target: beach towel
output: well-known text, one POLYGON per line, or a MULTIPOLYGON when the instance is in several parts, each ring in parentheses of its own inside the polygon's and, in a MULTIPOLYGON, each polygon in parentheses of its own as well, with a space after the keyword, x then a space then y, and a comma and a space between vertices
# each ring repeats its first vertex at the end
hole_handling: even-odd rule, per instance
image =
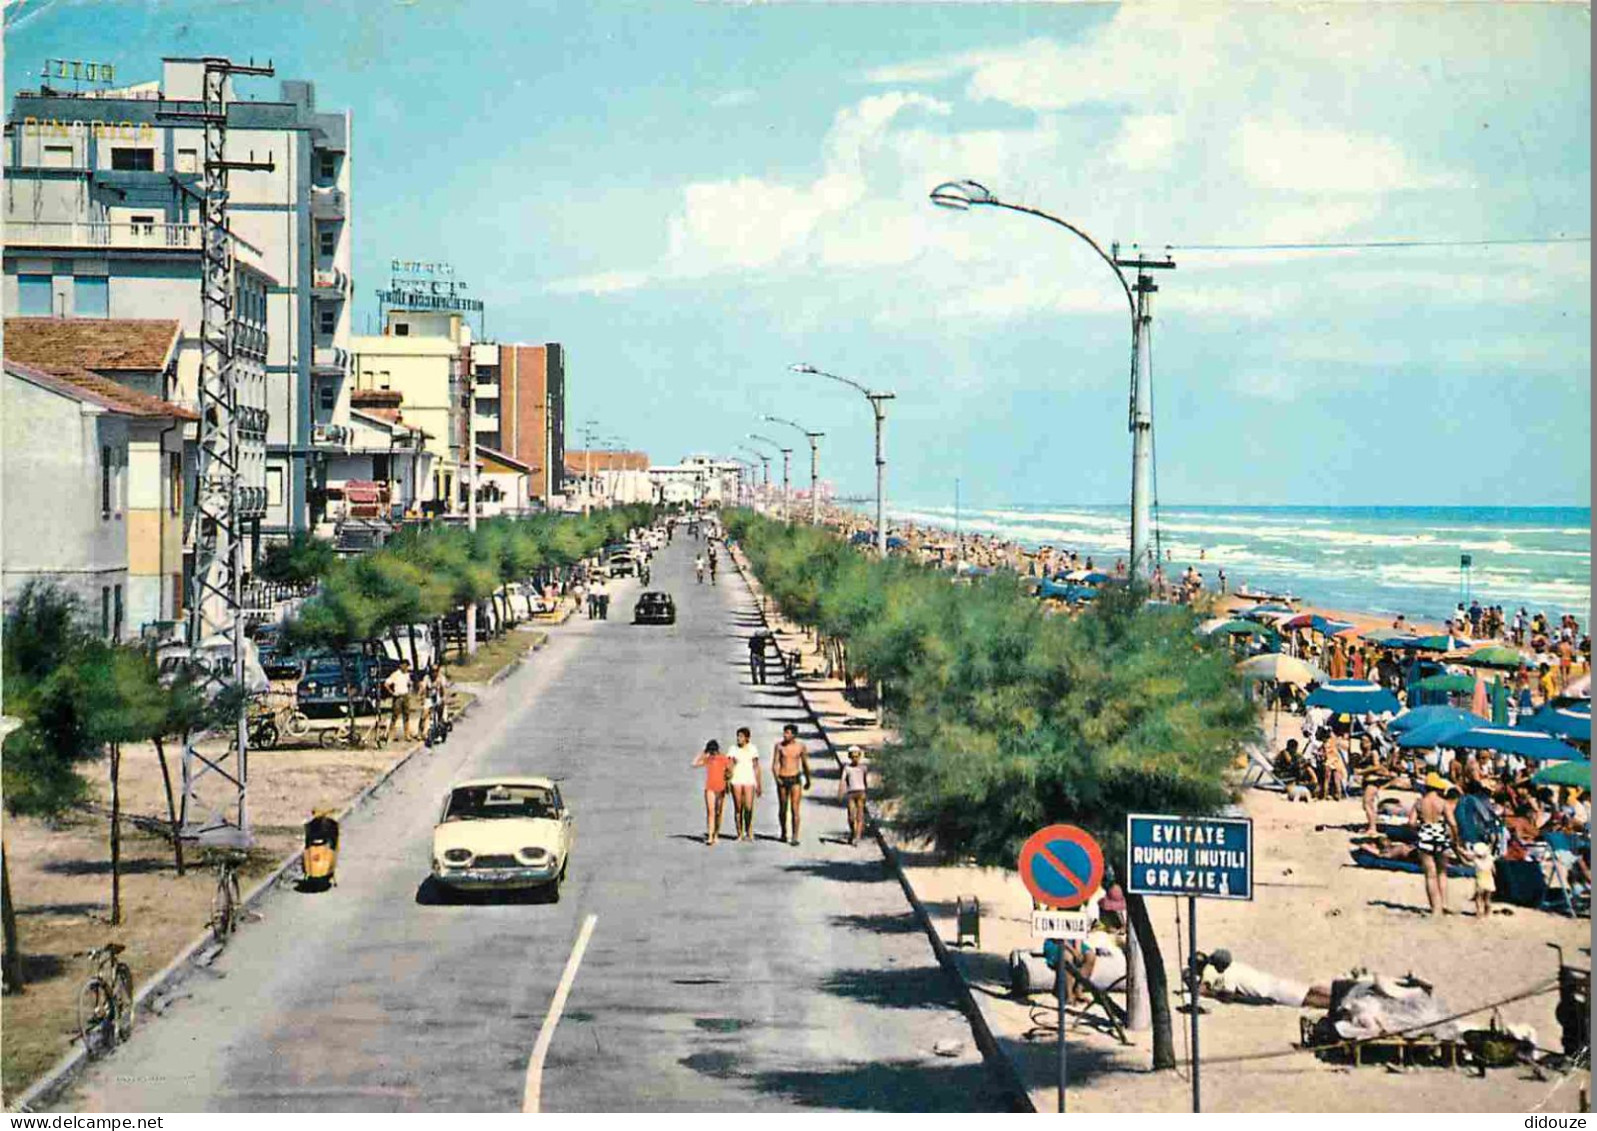
MULTIPOLYGON (((1351 851, 1355 867, 1418 874, 1423 872, 1422 865, 1418 861, 1389 859, 1367 849, 1359 848, 1351 851)), ((1473 879, 1474 871, 1472 866, 1450 861, 1447 866, 1447 874, 1451 877, 1473 879)))

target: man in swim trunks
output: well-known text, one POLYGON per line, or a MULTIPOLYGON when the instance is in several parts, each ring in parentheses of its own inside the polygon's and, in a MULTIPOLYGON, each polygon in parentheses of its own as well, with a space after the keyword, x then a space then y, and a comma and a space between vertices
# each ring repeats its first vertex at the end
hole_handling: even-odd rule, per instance
POLYGON ((796 726, 787 723, 783 728, 783 739, 774 747, 772 769, 777 791, 781 837, 791 845, 799 844, 800 828, 800 810, 803 793, 811 785, 811 773, 808 761, 806 744, 798 739, 796 726), (791 814, 791 831, 788 825, 791 814))
POLYGON ((1459 844, 1459 833, 1452 805, 1448 803, 1448 796, 1457 796, 1457 786, 1433 771, 1424 778, 1425 791, 1410 813, 1410 824, 1416 828, 1416 849, 1424 870, 1427 899, 1432 915, 1446 914, 1445 885, 1447 870, 1446 855, 1459 844))

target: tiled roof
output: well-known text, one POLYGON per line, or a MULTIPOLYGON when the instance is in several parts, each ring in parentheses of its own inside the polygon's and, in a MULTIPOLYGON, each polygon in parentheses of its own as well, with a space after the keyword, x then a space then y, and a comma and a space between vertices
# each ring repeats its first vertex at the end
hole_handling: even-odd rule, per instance
POLYGON ((409 424, 403 420, 402 415, 398 410, 387 408, 352 407, 351 414, 365 419, 380 422, 390 427, 403 431, 422 433, 422 428, 409 424))
POLYGON ((477 447, 477 453, 480 459, 497 463, 513 471, 531 474, 535 472, 536 468, 504 453, 480 444, 477 447))
POLYGON ((175 320, 156 319, 10 318, 4 319, 4 357, 41 368, 72 367, 102 372, 166 370, 179 341, 180 324, 175 320))
POLYGON ((568 449, 564 454, 564 463, 567 474, 584 476, 590 469, 594 472, 607 471, 646 471, 650 465, 646 452, 595 450, 591 452, 568 449))
POLYGON ((123 385, 112 379, 84 369, 67 366, 34 367, 6 357, 4 363, 6 372, 61 394, 115 413, 132 417, 196 421, 200 418, 195 412, 123 385))
POLYGON ((402 393, 396 390, 376 389, 356 389, 351 391, 351 406, 368 409, 378 408, 389 409, 396 408, 402 404, 402 393))

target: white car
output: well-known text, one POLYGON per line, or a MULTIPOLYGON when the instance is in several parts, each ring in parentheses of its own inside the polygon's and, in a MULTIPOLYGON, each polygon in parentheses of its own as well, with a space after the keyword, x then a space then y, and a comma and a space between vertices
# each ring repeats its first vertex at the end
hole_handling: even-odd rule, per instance
POLYGON ((555 901, 565 878, 574 836, 574 823, 555 782, 545 777, 508 775, 464 781, 453 786, 443 801, 438 822, 433 832, 432 875, 445 889, 502 891, 540 887, 555 901))

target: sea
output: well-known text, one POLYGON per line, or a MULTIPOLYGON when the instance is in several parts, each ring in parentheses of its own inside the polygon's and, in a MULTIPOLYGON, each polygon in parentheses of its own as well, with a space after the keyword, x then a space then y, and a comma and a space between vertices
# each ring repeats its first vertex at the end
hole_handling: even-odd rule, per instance
MULTIPOLYGON (((1312 507, 1162 506, 1155 521, 1169 576, 1195 564, 1211 588, 1223 567, 1231 591, 1242 587, 1289 593, 1314 606, 1381 615, 1405 614, 1411 621, 1442 621, 1460 601, 1503 606, 1510 616, 1520 607, 1555 617, 1570 612, 1587 624, 1591 608, 1591 511, 1589 507, 1312 507)), ((997 536, 1032 549, 1044 544, 1093 556, 1095 566, 1110 567, 1128 552, 1129 512, 1125 505, 1028 504, 979 508, 945 506, 889 507, 891 519, 997 536)))

